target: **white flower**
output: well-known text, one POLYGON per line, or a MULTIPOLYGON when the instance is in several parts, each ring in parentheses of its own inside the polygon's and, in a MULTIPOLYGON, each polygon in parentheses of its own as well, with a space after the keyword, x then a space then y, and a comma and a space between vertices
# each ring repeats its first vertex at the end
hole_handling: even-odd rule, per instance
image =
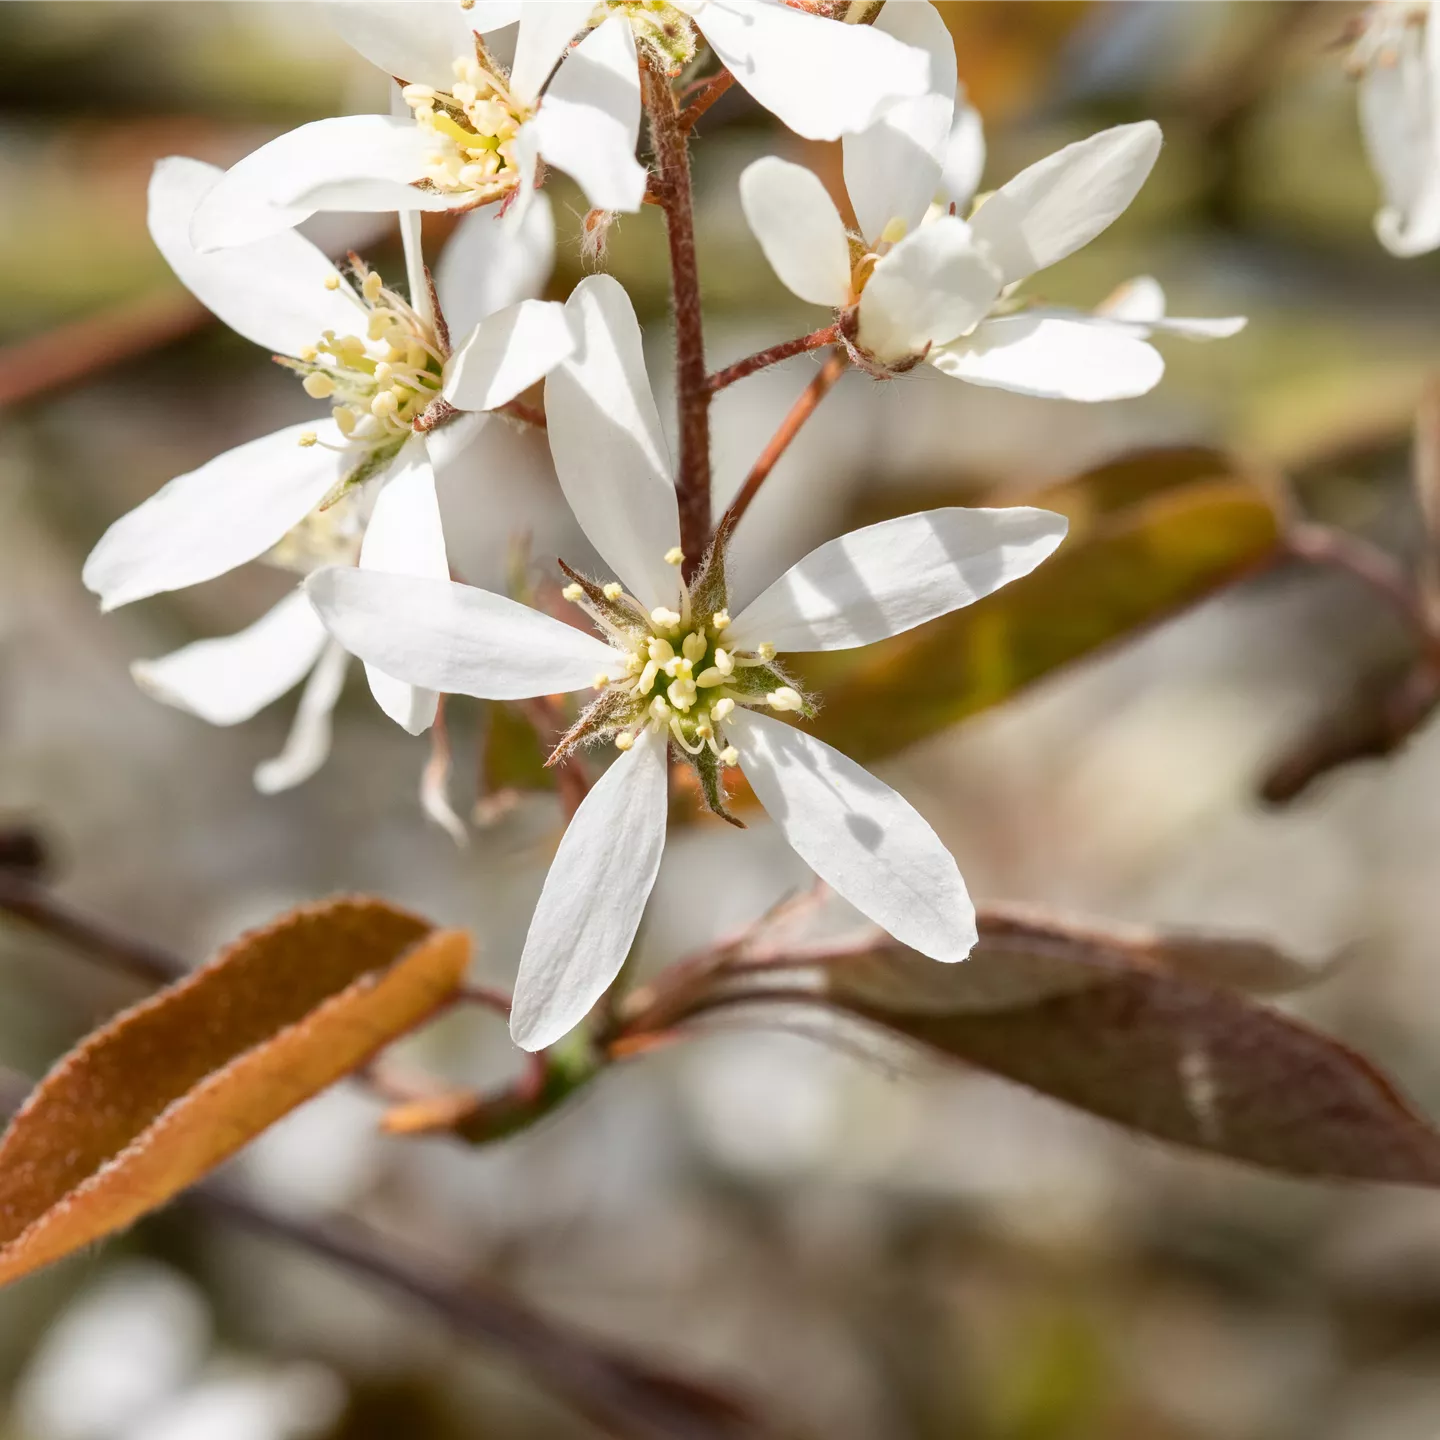
POLYGON ((930 51, 936 92, 892 107, 877 125, 844 141, 844 178, 862 233, 851 237, 818 177, 796 165, 771 157, 754 162, 741 177, 741 201, 748 221, 778 277, 800 298, 836 309, 860 362, 880 374, 906 370, 923 360, 955 378, 1040 396, 1096 401, 1143 394, 1159 381, 1164 362, 1136 327, 1115 326, 1084 312, 1046 306, 1023 308, 1014 291, 1030 276, 1073 253, 1098 235, 1130 204, 1158 156, 1162 136, 1154 122, 1120 126, 1065 148, 1024 171, 981 203, 967 223, 957 213, 971 204, 985 155, 978 118, 956 93, 953 43, 932 4, 909 0, 885 7, 877 23, 930 51))
MULTIPOLYGON (((549 204, 536 205, 521 229, 497 225, 490 213, 467 218, 451 240, 439 267, 438 288, 453 321, 474 327, 462 348, 449 357, 419 252, 418 220, 403 227, 413 306, 363 268, 354 289, 319 250, 293 231, 214 254, 198 254, 188 239, 191 215, 220 172, 200 162, 176 157, 158 163, 148 192, 151 235, 179 277, 217 316, 300 374, 308 394, 331 403, 331 419, 317 426, 298 424, 249 442, 172 481, 108 529, 86 562, 82 578, 107 609, 208 580, 261 556, 300 573, 337 563, 444 578, 449 572, 435 487, 435 470, 460 463, 474 467, 485 414, 462 414, 421 434, 414 426, 444 406, 478 411, 497 407, 543 376, 574 344, 563 306, 518 298, 544 284, 554 248, 549 204)), ((163 700, 220 725, 242 722, 311 675, 286 753, 256 772, 261 790, 279 790, 307 778, 323 761, 329 744, 329 717, 343 681, 344 661, 298 591, 248 629, 228 638, 202 641, 133 668, 138 682, 163 700)), ((437 698, 371 670, 370 685, 385 712, 417 734, 433 721, 437 698)))
POLYGON ((400 83, 398 114, 336 117, 313 122, 278 137, 232 167, 196 210, 191 237, 200 251, 224 248, 292 227, 317 211, 464 211, 495 200, 513 199, 518 220, 530 202, 542 159, 573 175, 595 208, 634 212, 642 204, 647 174, 635 157, 641 108, 636 49, 630 26, 618 18, 595 29, 556 67, 577 31, 586 29, 593 7, 588 0, 543 0, 522 7, 506 3, 495 24, 519 23, 514 64, 508 73, 490 56, 458 5, 399 0, 356 4, 331 2, 330 12, 339 31, 359 52, 400 83))
POLYGON ((1374 219, 1377 236, 1388 251, 1400 257, 1412 257, 1440 247, 1440 36, 1428 0, 1380 0, 1369 7, 1364 28, 1351 53, 1351 67, 1359 76, 1359 110, 1363 140, 1383 192, 1384 204, 1374 219))
MULTIPOLYGON (((811 139, 832 140, 869 126, 895 99, 921 95, 933 86, 926 57, 875 26, 845 24, 783 0, 675 0, 670 5, 649 0, 604 0, 588 5, 583 1, 574 8, 599 20, 625 18, 652 61, 673 73, 691 63, 702 37, 743 88, 797 134, 811 139)), ((478 30, 488 33, 520 16, 547 8, 546 0, 476 0, 467 13, 478 30)))
POLYGON ((975 941, 974 913, 954 861, 926 822, 903 798, 832 748, 762 712, 809 714, 813 707, 777 667, 777 652, 843 649, 871 644, 971 602, 1034 568, 1057 547, 1067 528, 1063 517, 1033 509, 931 511, 868 527, 820 546, 730 619, 721 544, 688 586, 681 581, 677 505, 669 454, 644 368, 639 329, 624 290, 609 276, 582 281, 570 299, 578 349, 546 382, 549 434, 560 485, 590 540, 619 581, 604 585, 574 577, 564 593, 595 620, 604 640, 502 596, 448 582, 330 568, 310 577, 306 587, 332 636, 366 661, 418 687, 502 700, 595 688, 597 696, 560 750, 608 734, 622 753, 579 807, 552 864, 523 950, 511 1034, 526 1049, 544 1048, 577 1024, 612 982, 631 945, 660 862, 666 829, 667 753, 672 746, 696 765, 714 807, 723 811, 722 769, 736 763, 800 857, 854 906, 905 943, 940 961, 962 960, 975 941))

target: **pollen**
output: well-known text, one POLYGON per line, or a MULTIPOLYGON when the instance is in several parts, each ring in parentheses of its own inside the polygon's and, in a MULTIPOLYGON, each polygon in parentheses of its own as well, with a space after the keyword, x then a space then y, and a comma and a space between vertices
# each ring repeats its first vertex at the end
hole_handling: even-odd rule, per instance
POLYGON ((579 583, 573 583, 564 587, 561 594, 565 600, 572 603, 576 603, 583 599, 585 591, 579 583))

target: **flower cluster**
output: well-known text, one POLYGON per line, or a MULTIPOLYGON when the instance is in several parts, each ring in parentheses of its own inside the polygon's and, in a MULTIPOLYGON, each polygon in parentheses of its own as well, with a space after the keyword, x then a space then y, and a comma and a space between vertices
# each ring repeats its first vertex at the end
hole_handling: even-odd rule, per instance
POLYGON ((250 442, 173 481, 109 529, 83 575, 107 608, 200 582, 258 558, 305 575, 303 586, 246 631, 135 665, 136 679, 160 698, 220 725, 240 722, 309 676, 287 751, 256 774, 262 790, 298 783, 322 762, 348 655, 360 659, 381 709, 414 734, 432 725, 444 694, 506 702, 579 695, 550 763, 576 763, 587 748, 610 759, 575 811, 543 888, 521 958, 511 1033, 527 1049, 547 1047, 584 1019, 625 963, 662 859, 673 765, 690 766, 708 808, 736 825, 730 775, 737 771, 798 855, 861 913, 935 961, 962 960, 975 941, 974 911, 953 857, 905 798, 805 730, 819 703, 784 669, 783 655, 866 647, 974 602, 1040 565, 1064 539, 1064 518, 1032 507, 930 510, 873 525, 822 544, 753 599, 731 592, 746 497, 712 524, 704 417, 714 379, 704 375, 688 172, 688 135, 701 109, 733 82, 802 137, 842 141, 853 231, 813 172, 772 156, 748 167, 735 197, 771 265, 796 296, 833 311, 834 325, 797 349, 834 345, 831 365, 889 379, 925 363, 954 379, 1091 402, 1141 394, 1160 379, 1159 333, 1202 339, 1234 334, 1243 320, 1169 320, 1156 282, 1135 280, 1089 314, 1026 300, 1021 284, 1100 234, 1132 201, 1161 151, 1154 123, 1123 125, 1062 150, 980 197, 985 143, 940 12, 926 0, 857 6, 757 0, 332 4, 339 32, 394 81, 393 113, 324 119, 279 137, 223 174, 189 159, 163 161, 150 187, 150 229, 178 276, 231 328, 268 349, 330 413, 250 442), (527 602, 453 580, 437 494, 437 471, 483 495, 495 413, 545 429, 560 489, 604 568, 593 577, 559 561, 564 580, 527 602), (648 199, 667 212, 680 348, 681 455, 673 458, 644 364, 640 328, 625 289, 605 273, 586 277, 563 302, 540 300, 556 244, 545 167, 568 171, 597 213, 636 211, 648 199), (406 251, 403 287, 353 255, 343 272, 293 228, 317 210, 395 211, 406 251), (432 278, 422 255, 420 214, 462 213, 432 278), (636 157, 643 107, 650 111, 654 160, 636 157))

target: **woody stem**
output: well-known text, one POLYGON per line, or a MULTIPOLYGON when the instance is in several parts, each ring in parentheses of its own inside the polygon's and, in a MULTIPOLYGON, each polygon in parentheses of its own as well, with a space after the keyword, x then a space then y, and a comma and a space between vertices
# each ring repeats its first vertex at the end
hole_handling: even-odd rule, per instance
POLYGON ((647 100, 658 170, 658 195, 666 216, 672 279, 680 453, 677 487, 681 543, 688 579, 708 548, 711 533, 710 388, 706 365, 687 128, 668 77, 647 66, 645 73, 647 100))

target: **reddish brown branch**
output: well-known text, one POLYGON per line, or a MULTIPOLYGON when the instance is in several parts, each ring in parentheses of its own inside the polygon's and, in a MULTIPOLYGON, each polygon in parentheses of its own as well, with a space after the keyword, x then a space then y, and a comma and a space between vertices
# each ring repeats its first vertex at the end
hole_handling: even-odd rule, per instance
POLYGON ((712 394, 726 388, 740 380, 785 360, 838 342, 840 338, 840 325, 833 324, 795 339, 762 350, 712 374, 708 382, 712 394))
POLYGON ((692 85, 684 92, 687 102, 681 114, 681 123, 687 134, 696 123, 735 83, 735 78, 728 69, 723 69, 715 75, 692 85))
POLYGON ((645 73, 647 103, 661 183, 659 194, 666 215, 672 282, 676 353, 676 379, 680 448, 677 488, 681 543, 687 574, 692 574, 708 547, 711 531, 710 390, 705 360, 702 311, 687 130, 668 77, 648 68, 645 73))
POLYGON ((836 381, 848 366, 848 358, 838 350, 829 357, 791 409, 753 467, 721 521, 720 530, 727 535, 731 534, 780 459, 836 381))

